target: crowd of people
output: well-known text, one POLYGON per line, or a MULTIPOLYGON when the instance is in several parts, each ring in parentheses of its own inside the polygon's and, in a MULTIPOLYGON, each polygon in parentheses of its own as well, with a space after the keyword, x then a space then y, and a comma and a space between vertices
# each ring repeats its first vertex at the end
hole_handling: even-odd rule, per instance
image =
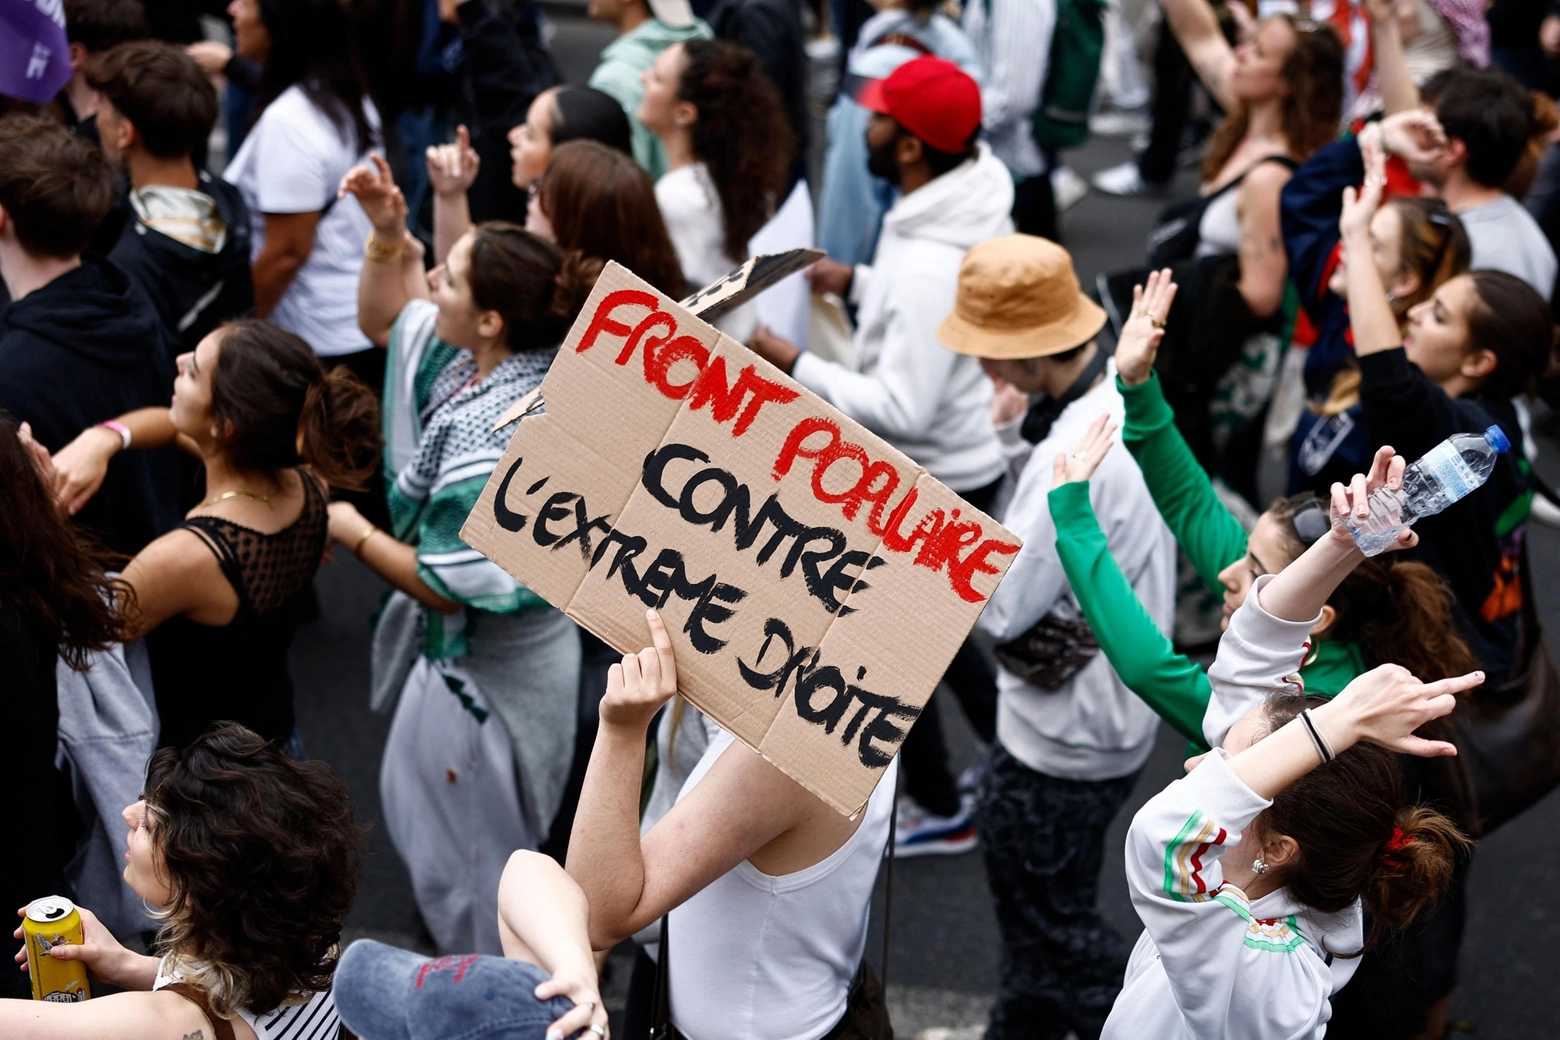
MULTIPOLYGON (((608 1037, 884 1039, 893 1028, 865 943, 882 860, 981 850, 1001 939, 988 1038, 1446 1036, 1477 841, 1554 788, 1555 676, 1533 605, 1526 526, 1560 507, 1534 470, 1533 418, 1554 388, 1560 145, 1551 56, 1560 56, 1560 18, 1444 0, 1317 0, 1296 6, 1162 0, 1146 149, 1093 182, 1107 196, 1167 194, 1182 146, 1201 150, 1195 194, 1168 204, 1136 267, 1081 284, 1065 242, 1066 151, 1086 135, 1096 76, 1124 108, 1123 11, 1074 0, 836 0, 591 0, 589 16, 617 30, 587 84, 564 82, 530 0, 10 1, 42 12, 33 64, 60 74, 48 99, 1 71, 0 219, 0 664, 28 839, 0 886, 13 907, 57 891, 80 902, 85 938, 46 955, 82 964, 109 993, 78 1004, 29 1001, 26 973, 0 975, 0 1036, 37 1038, 608 1037), (812 307, 798 322, 754 299, 718 317, 717 328, 1022 537, 1023 545, 860 813, 843 816, 679 695, 673 635, 652 608, 649 646, 619 654, 461 537, 513 433, 499 420, 539 387, 608 263, 680 300, 749 259, 798 198, 825 256, 805 272, 812 307), (288 663, 295 633, 320 615, 319 568, 350 554, 384 587, 366 661, 373 710, 391 716, 377 795, 436 956, 342 936, 362 873, 362 833, 346 785, 300 733, 296 705, 317 683, 288 663), (1487 431, 1501 449, 1488 480, 1367 558, 1347 530, 1448 437, 1487 431), (1135 813, 1126 840, 1127 886, 1144 931, 1131 945, 1097 909, 1107 830, 1137 786, 1163 721, 1188 742, 1185 772, 1135 813), (958 704, 983 748, 979 762, 955 776, 938 715, 958 704), (633 946, 627 1005, 610 1026, 599 974, 607 950, 633 946), (821 94, 808 63, 836 42, 844 75, 821 94), (72 750, 94 725, 105 752, 72 750)), ((600 416, 598 455, 611 459, 613 416, 600 416)))

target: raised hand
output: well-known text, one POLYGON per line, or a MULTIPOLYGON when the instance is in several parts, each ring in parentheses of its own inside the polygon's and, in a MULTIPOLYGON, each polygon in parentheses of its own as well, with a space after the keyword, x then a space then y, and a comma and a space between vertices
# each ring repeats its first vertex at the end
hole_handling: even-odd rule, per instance
MULTIPOLYGON (((1348 485, 1336 482, 1332 485, 1330 503, 1332 524, 1331 537, 1353 549, 1355 543, 1344 525, 1344 520, 1352 515, 1355 519, 1364 520, 1371 514, 1371 494, 1382 488, 1395 492, 1401 489, 1406 462, 1391 446, 1383 446, 1376 451, 1369 474, 1356 474, 1348 485)), ((1411 527, 1400 531, 1397 541, 1386 551, 1410 548, 1418 544, 1418 535, 1411 527)))
POLYGON ((1422 109, 1410 109, 1388 116, 1380 121, 1380 139, 1387 153, 1401 157, 1410 164, 1434 162, 1446 145, 1445 132, 1435 115, 1422 109))
POLYGON ((1345 728, 1347 742, 1368 741, 1393 751, 1424 757, 1452 756, 1458 752, 1451 743, 1414 736, 1414 731, 1426 723, 1451 713, 1457 705, 1456 695, 1482 684, 1486 676, 1480 671, 1425 684, 1400 665, 1385 664, 1355 677, 1331 703, 1315 711, 1317 715, 1336 716, 1345 728))
POLYGON ((1359 144, 1365 169, 1365 177, 1361 188, 1345 187, 1343 194, 1343 205, 1339 223, 1340 232, 1345 239, 1369 235, 1370 224, 1381 203, 1386 183, 1386 154, 1380 132, 1361 132, 1359 144))
POLYGON ((456 132, 456 142, 449 144, 430 146, 426 151, 427 171, 431 187, 436 194, 441 196, 462 195, 468 191, 478 175, 480 164, 478 153, 471 147, 469 133, 465 125, 459 125, 456 132))
POLYGON ((1117 426, 1108 413, 1102 413, 1092 423, 1078 447, 1072 454, 1058 453, 1053 462, 1053 489, 1066 483, 1082 481, 1087 482, 1113 446, 1117 426))
POLYGON ((356 197, 374 228, 375 236, 386 246, 401 243, 405 238, 408 207, 403 194, 394 181, 392 173, 385 159, 377 154, 370 154, 371 165, 355 166, 344 175, 338 189, 338 199, 351 195, 356 197))
POLYGON ((610 667, 606 692, 600 706, 600 717, 603 724, 620 727, 647 728, 656 711, 677 692, 676 664, 669 635, 658 613, 652 609, 646 614, 653 645, 643 649, 637 654, 624 655, 621 662, 610 667))
POLYGON ((1115 355, 1118 374, 1125 385, 1134 386, 1146 382, 1151 374, 1159 345, 1163 337, 1167 318, 1178 288, 1168 268, 1150 273, 1146 286, 1134 286, 1132 309, 1123 327, 1115 355))

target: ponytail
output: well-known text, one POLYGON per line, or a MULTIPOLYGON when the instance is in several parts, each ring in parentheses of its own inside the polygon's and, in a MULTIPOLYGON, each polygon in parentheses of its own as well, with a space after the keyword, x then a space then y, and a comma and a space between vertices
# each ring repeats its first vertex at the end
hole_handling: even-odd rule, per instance
POLYGON ((1366 947, 1374 942, 1383 928, 1400 929, 1412 922, 1450 883, 1457 861, 1468 854, 1474 844, 1461 833, 1453 822, 1441 813, 1423 806, 1404 806, 1397 811, 1390 836, 1385 839, 1376 857, 1362 901, 1372 917, 1373 925, 1366 947))
POLYGON ((328 374, 312 349, 300 337, 264 320, 246 319, 225 324, 214 334, 220 337, 219 355, 212 379, 211 415, 223 432, 221 448, 232 467, 249 472, 271 473, 306 463, 333 487, 359 488, 376 465, 382 444, 377 403, 371 390, 342 366, 328 374))
POLYGON ((344 365, 333 369, 308 388, 298 428, 296 452, 320 478, 333 487, 359 491, 377 464, 382 445, 378 403, 371 390, 344 365))
POLYGON ((1326 637, 1360 643, 1362 654, 1370 666, 1386 663, 1400 664, 1426 683, 1470 672, 1480 665, 1457 631, 1452 614, 1453 596, 1441 577, 1426 564, 1387 557, 1378 557, 1365 560, 1341 585, 1330 601, 1338 615, 1326 637))
MULTIPOLYGON (((1447 887, 1458 858, 1467 854, 1472 844, 1444 815, 1428 808, 1403 805, 1403 784, 1397 755, 1375 744, 1359 742, 1280 790, 1251 826, 1261 838, 1292 837, 1298 850, 1276 877, 1299 904, 1324 913, 1337 913, 1360 899, 1373 918, 1372 931, 1359 951, 1327 951, 1338 958, 1359 957, 1376 942, 1383 930, 1406 926, 1447 887)), ((1280 693, 1264 704, 1269 733, 1296 719, 1302 710, 1327 703, 1323 698, 1280 693)))
POLYGON ((561 342, 585 301, 603 264, 582 259, 576 251, 567 252, 511 223, 490 220, 476 226, 473 232, 470 267, 467 276, 477 309, 497 311, 503 322, 506 344, 512 352, 553 348, 561 342))

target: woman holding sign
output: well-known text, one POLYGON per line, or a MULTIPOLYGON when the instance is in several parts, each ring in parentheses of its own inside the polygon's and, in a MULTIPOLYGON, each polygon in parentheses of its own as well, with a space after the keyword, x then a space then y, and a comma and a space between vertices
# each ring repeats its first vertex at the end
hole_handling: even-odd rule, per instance
POLYGON ((603 950, 664 918, 662 952, 674 1028, 690 1040, 779 1038, 815 1040, 831 1034, 849 1016, 854 1035, 880 1035, 866 1026, 882 1011, 880 993, 863 960, 871 895, 888 836, 898 764, 889 764, 863 811, 852 818, 842 816, 750 748, 720 730, 686 782, 675 806, 641 838, 638 815, 648 725, 677 689, 676 663, 669 633, 654 610, 646 612, 652 645, 612 666, 600 712, 600 725, 571 839, 568 869, 589 898, 591 945, 603 950))
POLYGON ((460 237, 444 263, 425 276, 420 248, 405 228, 406 202, 378 156, 345 176, 340 190, 358 198, 373 223, 359 293, 359 320, 366 335, 389 352, 384 400, 385 462, 393 534, 381 531, 345 502, 330 506, 330 536, 399 591, 382 611, 375 637, 376 701, 400 691, 380 776, 387 828, 411 873, 420 910, 441 951, 502 953, 493 907, 502 870, 511 852, 543 842, 562 798, 573 748, 580 652, 574 623, 461 540, 460 530, 501 455, 510 433, 492 428, 509 406, 540 384, 590 285, 575 257, 509 223, 482 223, 460 237))

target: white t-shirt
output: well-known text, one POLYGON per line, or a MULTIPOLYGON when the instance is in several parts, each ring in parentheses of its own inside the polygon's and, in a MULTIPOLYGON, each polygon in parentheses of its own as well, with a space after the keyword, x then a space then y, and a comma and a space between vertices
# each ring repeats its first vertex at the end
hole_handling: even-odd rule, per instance
MULTIPOLYGON (((715 282, 740 264, 743 260, 734 260, 726 253, 721 202, 706 165, 700 161, 669 171, 655 183, 657 201, 685 278, 690 284, 690 293, 715 282)), ((745 344, 756 329, 758 321, 754 304, 750 300, 714 323, 722 332, 745 344)))
MULTIPOLYGON (((330 210, 319 220, 311 253, 268 318, 304 338, 320 356, 334 356, 368 349, 372 346, 357 324, 357 288, 363 262, 363 246, 372 226, 354 196, 336 201, 336 190, 343 175, 368 153, 355 148, 350 129, 340 128, 294 84, 265 109, 227 169, 225 177, 239 189, 250 210, 252 225, 252 257, 258 256, 264 245, 265 214, 295 214, 330 210)), ((380 119, 371 101, 363 101, 369 124, 377 131, 380 119)))

